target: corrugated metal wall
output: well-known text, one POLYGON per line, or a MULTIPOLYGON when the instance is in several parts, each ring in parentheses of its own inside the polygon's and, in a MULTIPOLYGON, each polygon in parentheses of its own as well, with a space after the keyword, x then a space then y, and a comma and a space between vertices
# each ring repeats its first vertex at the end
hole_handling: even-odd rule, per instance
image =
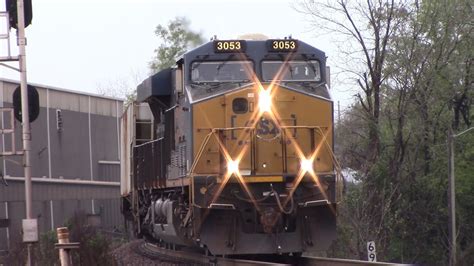
MULTIPOLYGON (((34 200, 40 201, 44 200, 87 199, 100 199, 119 198, 119 182, 105 182, 81 180, 66 180, 62 181, 57 179, 41 178, 32 178, 33 184, 33 190, 32 195, 34 200)), ((23 178, 19 178, 5 177, 4 181, 5 181, 7 185, 0 185, 0 202, 9 201, 24 201, 24 183, 23 178)))
MULTIPOLYGON (((65 225, 73 217, 75 212, 80 212, 91 213, 91 207, 90 200, 69 199, 67 200, 55 200, 51 201, 47 200, 33 202, 33 214, 38 219, 39 233, 43 233, 65 225), (52 214, 53 219, 50 218, 52 214)), ((11 246, 21 241, 21 221, 25 215, 25 209, 24 202, 12 201, 0 203, 0 219, 9 218, 9 228, 0 228, 0 250, 6 250, 11 246)), ((101 226, 104 230, 113 231, 114 229, 123 227, 123 219, 119 212, 120 208, 120 200, 116 198, 114 199, 104 199, 95 201, 96 213, 100 218, 101 222, 101 226)))
MULTIPOLYGON (((99 161, 119 162, 119 121, 123 106, 123 101, 73 93, 38 87, 40 99, 40 116, 31 124, 32 136, 32 168, 33 176, 58 178, 73 179, 79 178, 92 180, 99 175, 100 168, 99 161), (62 121, 62 128, 58 128, 58 120, 62 121)), ((18 85, 0 80, 0 107, 12 107, 12 93, 18 85)), ((20 162, 17 157, 16 163, 8 160, 2 165, 3 172, 11 176, 21 176, 23 172, 20 162)), ((21 149, 21 124, 16 122, 16 148, 21 149)), ((7 150, 11 149, 10 136, 4 136, 6 146, 0 145, 7 150)), ((7 125, 10 121, 7 117, 0 118, 0 123, 7 125)), ((114 166, 118 169, 119 165, 114 166)))
MULTIPOLYGON (((123 102, 119 99, 98 96, 33 84, 38 90, 41 108, 39 118, 31 124, 32 134, 32 149, 31 153, 32 165, 34 210, 41 232, 63 225, 77 211, 82 210, 88 213, 98 214, 101 218, 101 226, 111 229, 121 226, 123 220, 120 213, 120 189, 118 183, 120 179, 119 119, 123 108, 123 102), (87 184, 66 182, 70 180, 81 180, 94 181, 87 184), (53 181, 66 180, 65 184, 50 182, 46 179, 53 181), (105 184, 99 182, 111 182, 105 184)), ((8 186, 3 185, 0 179, 0 227, 2 219, 9 219, 9 228, 0 228, 0 251, 7 249, 9 244, 19 241, 21 221, 25 215, 24 199, 23 172, 21 165, 22 156, 0 158, 0 172, 7 177, 8 186)), ((0 107, 12 107, 12 93, 19 84, 11 81, 0 79, 0 107)), ((11 136, 3 135, 0 138, 0 150, 5 151, 11 150, 11 136)), ((15 130, 16 148, 21 151, 21 125, 16 121, 15 130)), ((0 116, 0 127, 5 128, 10 122, 9 118, 0 116)))

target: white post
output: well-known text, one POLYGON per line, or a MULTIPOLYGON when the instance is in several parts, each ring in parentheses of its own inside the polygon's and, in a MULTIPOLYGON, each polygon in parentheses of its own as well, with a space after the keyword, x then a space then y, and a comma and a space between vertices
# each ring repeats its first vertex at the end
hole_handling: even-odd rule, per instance
MULTIPOLYGON (((31 137, 30 128, 28 98, 27 82, 26 59, 26 39, 25 37, 24 0, 17 0, 18 25, 17 36, 17 41, 19 48, 19 59, 20 79, 21 93, 22 115, 22 136, 24 153, 23 158, 23 162, 25 182, 25 195, 26 215, 26 219, 31 220, 33 219, 32 204, 32 189, 31 174, 30 151, 31 137)), ((28 243, 27 247, 28 251, 28 258, 27 265, 32 265, 32 244, 28 243)), ((25 234, 26 228, 22 228, 25 234)), ((31 221, 34 223, 37 221, 31 221)))
POLYGON ((375 241, 370 241, 366 243, 368 244, 367 245, 368 261, 371 262, 376 262, 377 260, 376 256, 376 252, 375 241))

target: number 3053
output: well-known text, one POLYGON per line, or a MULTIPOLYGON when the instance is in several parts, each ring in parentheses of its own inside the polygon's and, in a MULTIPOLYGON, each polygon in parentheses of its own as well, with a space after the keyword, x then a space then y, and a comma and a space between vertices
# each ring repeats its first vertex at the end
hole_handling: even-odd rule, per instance
POLYGON ((296 49, 296 43, 295 41, 287 40, 280 40, 276 41, 273 41, 272 44, 272 49, 277 50, 292 50, 296 49))
POLYGON ((241 48, 241 43, 238 41, 231 41, 227 42, 217 42, 216 46, 217 50, 240 50, 241 48))

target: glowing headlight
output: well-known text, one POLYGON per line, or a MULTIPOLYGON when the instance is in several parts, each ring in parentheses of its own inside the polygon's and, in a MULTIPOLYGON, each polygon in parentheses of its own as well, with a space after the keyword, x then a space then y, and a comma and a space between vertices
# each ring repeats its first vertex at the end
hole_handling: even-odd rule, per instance
POLYGON ((301 162, 301 167, 302 171, 307 172, 313 172, 313 161, 311 160, 306 159, 302 159, 301 162))
POLYGON ((237 161, 229 160, 227 163, 227 169, 228 173, 232 174, 240 172, 239 171, 239 163, 237 161))
POLYGON ((259 94, 259 107, 262 113, 263 112, 270 112, 271 110, 271 104, 272 106, 270 91, 268 90, 261 90, 259 94))

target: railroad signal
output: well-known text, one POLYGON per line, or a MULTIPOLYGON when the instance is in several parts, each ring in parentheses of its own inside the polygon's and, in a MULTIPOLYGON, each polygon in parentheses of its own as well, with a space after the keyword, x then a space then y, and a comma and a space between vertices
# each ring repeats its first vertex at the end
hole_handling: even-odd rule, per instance
MULTIPOLYGON (((9 17, 9 24, 10 28, 13 28, 18 29, 18 18, 17 1, 15 0, 6 0, 5 4, 6 8, 7 13, 8 11, 9 17)), ((31 24, 33 15, 32 12, 32 1, 30 0, 25 0, 23 1, 24 11, 24 26, 25 28, 29 25, 31 24)))
MULTIPOLYGON (((29 117, 30 123, 36 120, 39 115, 40 110, 39 99, 39 95, 37 89, 33 86, 29 85, 27 86, 28 94, 28 107, 29 117)), ((18 86, 15 90, 13 94, 13 100, 14 114, 15 118, 19 121, 22 122, 22 115, 21 92, 21 86, 18 86)))

